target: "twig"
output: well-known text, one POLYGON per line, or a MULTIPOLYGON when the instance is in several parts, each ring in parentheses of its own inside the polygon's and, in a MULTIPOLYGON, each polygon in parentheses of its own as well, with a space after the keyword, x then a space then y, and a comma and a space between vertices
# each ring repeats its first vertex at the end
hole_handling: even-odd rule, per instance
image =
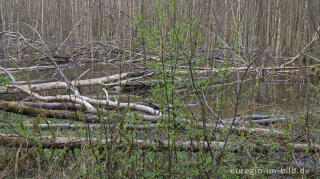
MULTIPOLYGON (((59 66, 55 61, 52 56, 48 53, 46 53, 46 52, 36 48, 31 44, 25 40, 24 35, 23 37, 20 33, 16 33, 22 37, 25 43, 36 50, 49 57, 50 61, 53 63, 56 68, 58 72, 65 82, 69 87, 75 94, 76 96, 80 96, 80 94, 77 88, 75 88, 64 74, 59 66)), ((28 24, 23 22, 19 22, 17 23, 22 24, 26 26, 36 33, 41 42, 41 44, 45 47, 48 52, 50 52, 50 50, 46 44, 37 30, 28 24)))
POLYGON ((0 70, 4 71, 10 78, 13 84, 16 84, 16 80, 15 79, 9 71, 2 67, 0 67, 0 70))
POLYGON ((201 91, 203 98, 204 101, 206 106, 209 110, 214 116, 215 117, 220 121, 222 121, 222 120, 218 114, 214 112, 208 104, 208 103, 204 94, 203 91, 201 91))
POLYGON ((82 17, 78 22, 73 28, 70 32, 66 38, 58 47, 55 53, 57 56, 60 49, 65 43, 69 38, 71 35, 80 24, 84 18, 82 17))
POLYGON ((90 68, 84 72, 78 77, 77 78, 77 79, 81 79, 82 75, 83 76, 91 70, 90 68))

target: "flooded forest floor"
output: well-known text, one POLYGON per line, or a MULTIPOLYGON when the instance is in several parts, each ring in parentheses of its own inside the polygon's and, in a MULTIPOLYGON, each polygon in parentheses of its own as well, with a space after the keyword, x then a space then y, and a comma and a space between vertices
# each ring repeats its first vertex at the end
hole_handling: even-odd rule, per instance
POLYGON ((315 178, 320 176, 320 53, 319 1, 221 1, 211 0, 187 1, 181 0, 151 1, 65 1, 44 0, 40 1, 0 1, 0 116, 0 178, 282 178, 315 178))
MULTIPOLYGON (((106 166, 110 165, 118 170, 125 160, 133 167, 138 162, 157 164, 156 160, 168 161, 169 154, 175 156, 174 162, 179 171, 184 164, 188 167, 194 163, 182 162, 187 159, 197 158, 199 152, 208 157, 210 161, 203 161, 204 170, 214 170, 215 160, 222 150, 226 150, 222 160, 223 166, 228 166, 231 159, 234 166, 241 162, 240 168, 230 166, 224 169, 231 174, 244 174, 250 172, 257 174, 263 169, 264 175, 290 175, 290 169, 301 170, 306 173, 293 173, 299 175, 316 175, 319 170, 320 131, 319 124, 319 64, 315 63, 306 65, 294 63, 287 66, 272 66, 273 59, 261 59, 263 64, 255 64, 248 66, 226 63, 225 54, 220 54, 220 58, 208 60, 191 70, 195 74, 191 79, 187 61, 177 60, 175 70, 159 68, 152 63, 161 63, 161 58, 154 56, 148 56, 101 44, 97 46, 74 48, 72 56, 53 56, 49 58, 32 54, 32 58, 25 54, 20 58, 1 59, 1 66, 15 78, 15 84, 2 71, 1 102, 1 144, 10 148, 1 148, 2 153, 0 167, 2 171, 9 172, 15 168, 24 175, 32 175, 38 167, 54 176, 61 171, 67 172, 69 176, 78 176, 74 172, 82 167, 80 161, 92 165, 92 162, 106 166), (73 85, 66 84, 60 74, 59 69, 73 85), (79 94, 75 96, 72 87, 77 88, 79 94), (40 167, 41 163, 48 163, 50 167, 40 167), (283 173, 278 173, 274 168, 283 169, 283 173), (193 82, 199 86, 196 90, 192 87, 193 82), (19 151, 12 152, 11 147, 16 147, 19 151), (25 155, 23 159, 18 159, 16 155, 25 155), (228 145, 224 146, 227 135, 229 141, 228 145), (24 147, 33 149, 31 151, 22 149, 24 147), (64 167, 57 170, 51 167, 64 167), (115 159, 106 159, 110 155, 115 159), (37 162, 31 162, 34 156, 37 162), (29 163, 27 168, 23 163, 29 163), (173 94, 167 95, 168 90, 173 94), (147 155, 144 150, 149 151, 147 155), (140 159, 135 158, 136 154, 140 159), (155 157, 160 153, 160 157, 155 157)), ((138 173, 152 168, 146 167, 142 170, 127 168, 129 176, 133 170, 138 173)), ((97 167, 90 172, 97 173, 97 167)), ((161 171, 162 166, 157 167, 161 171)))

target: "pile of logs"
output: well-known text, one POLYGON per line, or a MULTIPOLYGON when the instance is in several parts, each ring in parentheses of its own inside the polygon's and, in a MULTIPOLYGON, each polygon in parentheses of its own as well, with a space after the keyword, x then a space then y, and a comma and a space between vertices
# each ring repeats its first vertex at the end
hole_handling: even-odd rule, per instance
MULTIPOLYGON (((40 115, 47 117, 61 119, 69 119, 72 121, 81 121, 86 123, 85 125, 63 124, 40 124, 35 126, 42 129, 51 128, 64 128, 68 129, 89 128, 101 128, 101 119, 106 123, 113 120, 107 117, 111 109, 131 110, 137 118, 141 121, 147 121, 148 124, 129 125, 124 128, 127 130, 151 130, 162 127, 158 122, 169 117, 159 111, 158 106, 142 102, 128 102, 112 101, 109 96, 108 90, 112 87, 117 87, 124 88, 128 86, 135 86, 142 87, 151 86, 160 83, 158 81, 144 82, 138 80, 155 75, 154 71, 131 72, 123 73, 99 78, 69 81, 64 75, 57 65, 55 66, 60 73, 64 81, 49 82, 37 84, 25 83, 17 82, 8 70, 1 68, 12 79, 12 84, 0 87, 0 94, 11 94, 24 93, 29 96, 29 101, 12 101, 0 100, 0 109, 5 111, 27 115, 36 117, 40 115), (82 95, 77 88, 88 86, 96 86, 100 85, 105 95, 104 99, 94 98, 82 95), (42 91, 53 90, 68 90, 72 92, 68 94, 58 94, 50 96, 44 96, 40 94, 42 91)), ((236 117, 229 119, 219 119, 218 122, 205 124, 201 122, 195 122, 189 119, 179 119, 180 126, 183 130, 185 124, 201 130, 205 127, 213 131, 220 131, 224 129, 229 128, 233 133, 241 135, 256 134, 260 136, 269 136, 282 139, 285 135, 282 131, 274 129, 274 130, 262 127, 273 123, 288 120, 289 116, 283 116, 279 117, 266 115, 252 115, 248 116, 236 117), (260 127, 248 127, 253 123, 260 124, 260 127)), ((45 148, 61 148, 66 146, 72 148, 78 148, 89 141, 97 145, 108 145, 112 140, 107 139, 87 138, 74 138, 42 136, 38 138, 37 142, 25 136, 6 134, 0 134, 0 145, 4 146, 15 147, 19 146, 28 147, 34 147, 40 145, 45 148)), ((178 150, 190 150, 195 151, 199 150, 199 146, 206 150, 223 146, 225 142, 211 141, 199 141, 195 142, 187 141, 178 141, 175 145, 178 150)), ((119 141, 113 141, 117 143, 121 146, 131 145, 147 149, 154 150, 154 141, 148 141, 138 140, 129 144, 119 141)), ((163 149, 167 149, 171 142, 164 140, 160 140, 155 143, 163 149)), ((296 150, 303 150, 309 145, 305 144, 289 143, 296 150)), ((211 72, 217 72, 217 69, 199 69, 198 72, 205 74, 211 72)), ((310 145, 313 151, 320 150, 320 145, 310 145)), ((124 118, 123 114, 112 113, 114 117, 120 118, 124 118)), ((245 70, 246 68, 241 67, 227 70, 245 70)), ((179 74, 186 74, 186 71, 179 71, 179 74)), ((118 127, 110 124, 108 127, 116 128, 118 127)), ((10 126, 10 124, 1 124, 1 126, 10 126)), ((31 125, 25 127, 36 127, 31 125)), ((268 147, 267 143, 264 147, 268 147)))

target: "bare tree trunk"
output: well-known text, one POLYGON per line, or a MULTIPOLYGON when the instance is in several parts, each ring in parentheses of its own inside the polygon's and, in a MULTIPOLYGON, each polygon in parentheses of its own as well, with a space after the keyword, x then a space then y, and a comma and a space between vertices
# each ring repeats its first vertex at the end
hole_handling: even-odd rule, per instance
POLYGON ((281 43, 281 23, 282 23, 281 21, 282 17, 281 13, 282 7, 282 0, 278 0, 277 3, 277 30, 276 47, 276 54, 275 63, 277 67, 279 65, 279 61, 280 57, 279 58, 280 53, 281 43))

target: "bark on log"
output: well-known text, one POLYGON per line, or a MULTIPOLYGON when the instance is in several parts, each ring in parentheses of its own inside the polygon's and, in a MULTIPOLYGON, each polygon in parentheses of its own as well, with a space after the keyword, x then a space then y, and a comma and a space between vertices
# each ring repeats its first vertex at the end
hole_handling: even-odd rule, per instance
POLYGON ((244 121, 247 123, 254 123, 266 125, 267 123, 267 125, 273 123, 285 121, 290 119, 288 118, 269 118, 267 119, 254 120, 248 121, 244 121))
POLYGON ((148 114, 159 116, 158 119, 162 118, 161 117, 161 115, 160 111, 154 109, 148 106, 141 105, 134 103, 118 103, 116 100, 115 102, 110 100, 101 100, 93 99, 83 96, 82 99, 87 101, 88 102, 92 104, 101 105, 103 105, 122 109, 127 108, 131 108, 129 109, 134 110, 144 112, 148 114))
MULTIPOLYGON (((0 109, 10 112, 18 113, 19 114, 23 114, 36 117, 41 114, 51 118, 64 119, 70 119, 78 121, 97 122, 101 120, 108 121, 109 119, 105 117, 101 119, 96 115, 87 115, 80 112, 61 111, 55 110, 48 110, 36 108, 15 104, 11 102, 5 101, 0 101, 0 109)), ((277 137, 283 137, 285 134, 280 131, 261 128, 234 127, 231 129, 236 133, 243 133, 248 134, 253 133, 261 135, 269 135, 277 137)), ((139 115, 135 118, 141 118, 145 121, 154 122, 158 122, 161 118, 161 116, 143 115, 139 116, 139 115)), ((226 127, 223 125, 207 124, 208 129, 221 130, 226 127)), ((180 123, 184 122, 196 127, 197 128, 202 129, 202 123, 193 123, 189 120, 183 119, 180 123)), ((114 114, 117 118, 122 118, 125 116, 118 114, 114 114)))
MULTIPOLYGON (((75 138, 59 137, 45 136, 33 138, 22 137, 14 134, 0 134, 0 145, 7 147, 20 147, 29 148, 33 147, 52 148, 82 148, 86 143, 87 145, 90 141, 91 147, 108 147, 108 145, 115 145, 119 148, 123 148, 129 146, 155 151, 168 150, 169 142, 166 140, 151 141, 141 140, 136 140, 131 143, 127 143, 123 141, 117 140, 104 139, 90 138, 75 138)), ((213 150, 221 148, 224 144, 224 142, 211 141, 210 144, 206 142, 177 141, 174 145, 170 144, 171 150, 188 151, 194 151, 209 150, 213 150)), ((310 149, 310 151, 315 152, 320 151, 320 145, 312 145, 300 143, 289 143, 277 148, 277 150, 287 150, 288 147, 292 147, 296 151, 305 151, 306 147, 310 149)), ((269 144, 258 145, 251 144, 248 146, 258 149, 260 148, 265 149, 273 146, 269 144)), ((240 144, 230 143, 229 148, 235 150, 239 150, 240 144)))
MULTIPOLYGON (((99 122, 102 120, 106 122, 112 122, 112 120, 107 117, 100 117, 96 114, 84 114, 83 112, 79 111, 73 112, 75 111, 55 110, 49 110, 31 107, 23 105, 18 104, 14 102, 0 100, 0 109, 1 109, 8 112, 13 112, 13 113, 26 115, 36 117, 39 115, 43 115, 50 118, 63 119, 68 119, 78 121, 95 122, 99 122)), ((144 121, 146 121, 154 123, 158 122, 159 117, 157 116, 148 115, 144 115, 133 113, 136 114, 136 118, 140 118, 144 121)), ((121 114, 114 113, 113 115, 115 118, 124 119, 125 115, 121 114)))
POLYGON ((60 103, 56 102, 54 103, 36 102, 28 102, 22 101, 20 102, 13 102, 11 103, 18 105, 22 105, 37 108, 52 110, 65 110, 78 111, 83 111, 84 109, 82 105, 68 102, 64 102, 60 103))
MULTIPOLYGON (((92 99, 88 97, 79 95, 75 96, 76 95, 67 95, 47 96, 40 96, 40 95, 22 87, 13 85, 13 87, 14 87, 32 96, 41 101, 52 102, 60 101, 59 102, 65 101, 72 102, 83 105, 89 113, 97 114, 97 109, 91 104, 99 105, 103 105, 111 107, 124 108, 129 108, 133 110, 141 111, 149 114, 161 116, 161 112, 150 107, 133 103, 119 103, 116 101, 114 102, 109 99, 108 94, 107 95, 107 100, 102 100, 92 99)), ((107 112, 103 109, 101 109, 103 113, 107 112)), ((107 93, 106 89, 103 90, 107 93)))
MULTIPOLYGON (((232 130, 232 132, 239 134, 244 133, 245 135, 254 134, 271 136, 276 137, 280 137, 280 138, 285 136, 284 133, 278 130, 269 129, 265 128, 257 128, 241 127, 237 127, 233 126, 231 130, 232 130)), ((221 130, 225 128, 225 127, 229 128, 228 124, 227 126, 226 126, 219 124, 209 124, 207 123, 206 125, 207 129, 212 129, 221 130)), ((184 122, 196 127, 196 128, 203 129, 203 124, 200 122, 193 122, 187 119, 184 119, 180 122, 184 122)))
MULTIPOLYGON (((75 129, 73 130, 79 129, 94 128, 94 129, 103 128, 119 128, 118 125, 108 124, 104 125, 98 124, 72 124, 64 123, 62 124, 40 124, 36 125, 30 124, 24 124, 24 127, 30 128, 34 128, 35 127, 41 129, 48 129, 50 128, 55 129, 59 128, 60 129, 75 129)), ((128 125, 124 126, 124 129, 129 130, 152 130, 157 128, 161 128, 159 124, 147 124, 145 125, 128 125)), ((0 127, 10 127, 10 125, 8 124, 0 124, 0 127)))
MULTIPOLYGON (((90 142, 92 147, 108 147, 108 145, 115 145, 119 148, 126 148, 127 146, 131 146, 135 148, 140 148, 155 151, 168 150, 169 143, 165 140, 158 141, 154 141, 136 140, 132 143, 128 143, 118 140, 104 139, 90 138, 77 138, 57 137, 53 138, 52 136, 45 136, 34 138, 21 137, 17 135, 11 134, 0 134, 0 146, 11 147, 19 147, 30 148, 34 147, 51 148, 66 148, 64 147, 73 148, 82 148, 86 144, 90 142)), ((204 142, 195 142, 186 141, 182 142, 176 142, 176 143, 172 149, 183 151, 199 151, 202 146, 204 150, 209 150, 208 145, 204 142)), ((218 147, 222 147, 225 142, 211 142, 210 148, 218 147)))
MULTIPOLYGON (((241 71, 245 71, 248 67, 240 67, 236 68, 234 67, 231 67, 227 68, 217 69, 215 68, 203 70, 195 70, 193 71, 200 74, 204 74, 215 73, 222 72, 226 71, 231 72, 241 71)), ((291 70, 305 68, 313 68, 319 65, 309 65, 311 66, 294 67, 278 67, 270 68, 272 67, 260 68, 257 69, 261 69, 263 71, 269 71, 271 70, 278 71, 286 69, 291 70)), ((184 75, 189 74, 189 71, 185 71, 181 70, 180 71, 176 71, 176 74, 179 74, 184 75)), ((247 70, 251 71, 255 70, 255 68, 251 67, 247 70)))
POLYGON ((31 116, 36 117, 39 115, 43 115, 50 118, 65 119, 70 119, 78 121, 83 121, 87 120, 89 122, 94 122, 94 120, 88 118, 87 115, 86 115, 81 112, 77 111, 78 112, 52 110, 48 110, 31 107, 26 106, 17 104, 12 102, 0 100, 0 109, 4 110, 8 112, 12 112, 14 113, 27 115, 31 116))
MULTIPOLYGON (((279 122, 285 121, 290 119, 285 117, 277 118, 265 118, 257 120, 248 120, 246 119, 249 119, 245 117, 243 117, 245 118, 237 117, 236 116, 235 124, 244 124, 242 123, 251 124, 255 123, 259 124, 263 124, 263 125, 279 122), (245 121, 243 120, 247 120, 245 121)), ((227 124, 231 124, 232 122, 232 120, 222 120, 222 123, 227 124)))
MULTIPOLYGON (((151 76, 155 73, 151 71, 144 71, 142 72, 134 72, 118 74, 110 76, 98 78, 82 80, 71 81, 71 84, 75 87, 91 86, 96 85, 103 85, 112 87, 113 86, 118 85, 125 86, 127 82, 135 79, 139 79, 144 77, 151 76), (104 84, 119 79, 126 79, 127 80, 122 80, 119 84, 118 82, 111 84, 104 84)), ((39 84, 23 85, 17 85, 21 88, 30 89, 31 91, 36 92, 55 89, 69 89, 69 86, 64 82, 59 82, 51 82, 39 84)), ((13 86, 7 85, 8 86, 0 87, 0 94, 6 94, 19 93, 20 91, 13 86)))
MULTIPOLYGON (((231 72, 240 71, 244 71, 249 67, 237 67, 239 68, 229 67, 231 68, 226 68, 218 69, 214 68, 207 70, 194 70, 195 73, 204 74, 215 73, 228 71, 231 72)), ((185 71, 179 70, 181 71, 176 71, 176 74, 185 75, 190 73, 189 71, 185 71)), ((252 67, 250 67, 249 70, 254 70, 254 68, 252 67)))
MULTIPOLYGON (((119 74, 111 76, 85 80, 71 81, 71 84, 76 87, 81 86, 87 86, 100 84, 108 82, 119 79, 119 78, 123 79, 129 76, 131 74, 129 73, 124 73, 120 75, 119 74)), ((67 89, 69 88, 67 84, 64 82, 51 82, 47 83, 39 84, 32 85, 34 84, 31 84, 30 89, 31 91, 36 92, 48 90, 57 89, 67 89)), ((21 92, 20 90, 12 86, 8 85, 7 86, 1 87, 0 88, 0 93, 7 94, 13 93, 17 93, 21 92)), ((29 86, 27 85, 19 85, 19 87, 27 89, 29 89, 29 86)))
MULTIPOLYGON (((41 63, 42 59, 49 59, 49 57, 45 56, 47 57, 34 60, 36 59, 15 59, 19 62, 19 66, 21 66, 21 63, 23 63, 25 67, 20 67, 11 68, 7 68, 7 70, 11 72, 11 73, 20 71, 22 72, 35 71, 39 71, 56 69, 56 66, 54 65, 49 65, 46 63, 41 63), (36 64, 39 66, 25 66, 28 65, 35 63, 35 61, 39 61, 40 62, 36 64)), ((77 59, 78 65, 82 66, 87 65, 87 63, 97 62, 97 64, 104 64, 100 62, 104 61, 104 59, 90 58, 80 58, 82 59, 77 59)), ((73 68, 77 67, 78 69, 78 66, 73 65, 69 63, 67 64, 59 64, 59 67, 65 69, 69 68, 73 68)), ((4 74, 4 72, 0 71, 0 74, 4 74)), ((54 56, 53 58, 55 58, 54 56)))
POLYGON ((24 92, 37 99, 41 101, 52 102, 57 102, 55 101, 61 102, 66 101, 75 103, 80 104, 84 106, 88 112, 97 114, 97 109, 88 102, 82 98, 85 98, 79 94, 81 93, 78 92, 74 95, 66 95, 48 96, 42 96, 25 88, 19 87, 21 86, 11 85, 14 87, 24 92))

